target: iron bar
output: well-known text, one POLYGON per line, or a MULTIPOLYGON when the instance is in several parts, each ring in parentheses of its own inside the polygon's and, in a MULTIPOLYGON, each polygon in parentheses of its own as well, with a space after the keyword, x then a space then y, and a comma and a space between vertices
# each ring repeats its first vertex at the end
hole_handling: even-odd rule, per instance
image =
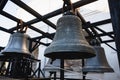
POLYGON ((111 34, 109 34, 103 30, 97 27, 95 27, 96 29, 102 32, 107 35, 113 39, 114 39, 114 35, 113 37, 111 34))
POLYGON ((103 20, 98 22, 91 23, 91 26, 97 26, 105 24, 111 23, 111 19, 105 19, 107 20, 103 20))
POLYGON ((9 30, 2 27, 0 27, 0 31, 1 30, 8 33, 12 34, 14 32, 9 31, 9 30))
MULTIPOLYGON (((106 24, 111 23, 111 19, 107 19, 105 20, 104 20, 96 22, 89 24, 92 26, 97 26, 106 24)), ((26 27, 26 25, 30 25, 40 21, 40 19, 34 19, 30 21, 29 21, 24 24, 26 27)), ((83 24, 84 26, 85 22, 82 16, 81 17, 79 13, 77 13, 77 16, 81 18, 83 24)), ((14 27, 12 28, 10 29, 13 30, 16 28, 14 27)), ((44 15, 43 18, 44 20, 44 15)))
POLYGON ((39 64, 38 67, 38 78, 40 78, 40 74, 41 66, 41 62, 37 63, 39 64))
MULTIPOLYGON (((106 34, 102 33, 99 34, 98 32, 98 35, 94 35, 97 37, 108 36, 106 34)), ((32 38, 33 41, 40 38, 45 38, 45 36, 40 36, 32 38)), ((55 34, 56 33, 52 33, 48 35, 51 36, 52 40, 53 38, 55 34)), ((111 35, 115 33, 112 31, 110 32, 108 32, 106 33, 111 35)), ((89 37, 88 35, 87 37, 89 37)), ((87 32, 88 32, 88 31, 87 30, 87 32)), ((90 33, 91 33, 91 32, 90 31, 90 33)))
MULTIPOLYGON (((96 35, 96 37, 107 36, 107 35, 103 33, 99 33, 101 34, 96 35)), ((106 33, 111 35, 115 33, 112 31, 110 32, 108 32, 106 33)))
POLYGON ((46 33, 32 26, 29 26, 29 28, 36 31, 37 32, 50 39, 51 39, 53 38, 49 37, 49 33, 46 33))
POLYGON ((36 42, 43 45, 48 46, 49 44, 50 43, 46 44, 45 43, 34 40, 32 40, 30 41, 36 42))
POLYGON ((100 42, 103 43, 114 42, 114 40, 105 40, 103 41, 100 42))
POLYGON ((100 43, 102 40, 100 37, 96 37, 98 36, 98 32, 92 27, 89 28, 94 32, 94 37, 98 39, 99 39, 100 43))
POLYGON ((78 10, 77 11, 77 15, 81 20, 83 25, 87 23, 86 22, 85 20, 78 10))
POLYGON ((2 11, 6 4, 8 0, 0 0, 0 13, 2 11))
POLYGON ((19 22, 19 19, 11 15, 4 11, 3 10, 0 14, 16 22, 19 22))
MULTIPOLYGON (((92 30, 92 32, 90 32, 90 30, 88 28, 84 28, 86 30, 86 32, 88 32, 89 36, 92 38, 96 37, 94 35, 95 34, 97 36, 98 35, 98 32, 94 29, 94 27, 90 27, 90 29, 92 30), (94 34, 93 33, 94 33, 94 34)), ((82 15, 77 11, 77 15, 78 15, 78 17, 80 17, 81 21, 82 21, 83 25, 86 25, 88 22, 85 21, 85 19, 82 17, 82 15)), ((101 42, 102 40, 100 37, 98 37, 101 42)))
POLYGON ((44 22, 53 28, 56 29, 56 25, 55 25, 51 22, 48 20, 43 19, 42 15, 41 15, 37 12, 24 3, 22 1, 18 0, 11 0, 11 1, 25 10, 30 13, 44 22))
POLYGON ((10 68, 13 60, 11 59, 8 60, 8 65, 6 71, 5 76, 9 76, 10 74, 10 68))
POLYGON ((5 62, 7 61, 3 60, 0 67, 0 75, 5 75, 2 73, 4 73, 3 69, 5 66, 5 62))
MULTIPOLYGON (((19 19, 9 14, 4 11, 2 11, 1 14, 17 22, 19 21, 19 19)), ((35 31, 40 33, 49 38, 49 35, 48 37, 49 33, 45 33, 42 31, 32 26, 29 26, 30 29, 35 30, 35 31)), ((11 30, 12 29, 8 30, 4 28, 0 27, 0 29, 6 32, 13 33, 11 30)), ((24 22, 24 24, 25 24, 25 23, 24 22)), ((16 28, 15 27, 15 29, 16 29, 16 28)), ((50 37, 50 39, 51 39, 51 38, 50 37)))
MULTIPOLYGON (((32 43, 30 44, 34 46, 32 47, 33 46, 29 46, 31 47, 30 51, 31 53, 36 49, 38 48, 40 44, 36 42, 34 45, 32 43)), ((40 38, 38 42, 40 42, 41 39, 40 38)))
MULTIPOLYGON (((10 19, 15 20, 13 21, 19 22, 19 19, 11 15, 4 11, 2 11, 1 14, 9 18, 10 19)), ((30 29, 34 30, 39 33, 44 35, 44 36, 49 38, 49 35, 48 37, 49 33, 45 33, 42 31, 32 26, 29 26, 30 29)), ((13 33, 10 28, 9 30, 8 30, 4 28, 0 27, 0 29, 6 32, 13 33)), ((26 24, 25 21, 24 24, 26 24)), ((50 39, 52 39, 51 36, 50 39)), ((16 30, 16 27, 15 28, 16 30)))
MULTIPOLYGON (((39 33, 45 36, 43 38, 47 37, 50 39, 54 39, 50 37, 49 37, 49 33, 45 33, 42 31, 32 26, 29 26, 30 29, 34 30, 39 33)), ((19 19, 11 15, 4 11, 2 11, 1 14, 9 18, 10 19, 11 19, 17 22, 19 21, 19 19)), ((15 32, 11 31, 11 29, 9 30, 2 27, 0 27, 0 30, 4 31, 11 34, 15 32)), ((34 41, 38 43, 43 45, 47 46, 49 45, 41 42, 36 41, 32 39, 32 41, 34 41)), ((25 25, 25 22, 24 23, 25 25)), ((15 28, 16 30, 16 27, 15 28)))
MULTIPOLYGON (((43 18, 41 19, 36 18, 30 21, 26 22, 26 25, 30 25, 36 23, 40 21, 42 21, 42 19, 45 20, 49 18, 51 18, 58 15, 62 13, 62 8, 59 9, 54 11, 47 14, 41 17, 43 18)), ((98 0, 80 0, 80 1, 73 3, 73 7, 76 8, 80 7, 93 2, 98 0)), ((16 28, 14 27, 12 28, 10 29, 13 30, 16 28)), ((69 8, 68 8, 65 10, 69 10, 69 8)))
POLYGON ((113 0, 108 0, 110 12, 112 23, 114 33, 115 37, 115 41, 116 45, 117 53, 119 65, 119 69, 120 67, 120 52, 119 54, 120 50, 120 11, 119 13, 120 9, 120 0, 115 1, 113 0))
MULTIPOLYGON (((106 34, 102 33, 99 34, 95 36, 97 37, 108 36, 106 34)), ((45 38, 45 36, 39 36, 31 39, 34 41, 37 39, 41 38, 45 38)), ((53 38, 55 34, 56 33, 52 33, 48 35, 51 36, 53 38)), ((115 33, 111 32, 107 32, 107 33, 112 35, 113 34, 115 33)), ((114 42, 114 40, 110 41, 112 40, 108 41, 109 42, 114 42)), ((85 37, 89 37, 91 36, 87 36, 85 37)), ((102 44, 104 42, 103 40, 102 44)), ((87 32, 88 32, 88 31, 87 30, 87 32)))
POLYGON ((104 43, 115 51, 118 51, 116 49, 107 43, 104 43))
MULTIPOLYGON (((98 1, 96 0, 81 0, 79 1, 78 1, 74 3, 73 2, 73 7, 74 9, 85 5, 91 3, 95 1, 98 1)), ((57 10, 52 12, 45 15, 44 14, 44 19, 47 19, 53 17, 62 13, 63 13, 62 10, 64 8, 61 8, 57 10)), ((69 6, 68 5, 65 11, 70 10, 72 8, 69 6)))
POLYGON ((60 59, 60 69, 61 67, 60 72, 60 80, 64 80, 64 59, 60 59))
MULTIPOLYGON (((56 33, 50 33, 48 34, 51 40, 52 38, 53 40, 53 38, 55 34, 56 33)), ((40 38, 45 38, 45 36, 41 35, 43 36, 38 36, 31 39, 40 39, 38 38, 42 39, 40 38)))
POLYGON ((80 13, 79 12, 77 9, 77 16, 81 19, 83 27, 81 28, 83 28, 85 29, 87 33, 88 33, 91 38, 93 37, 93 34, 92 33, 88 28, 84 28, 84 27, 85 27, 86 23, 87 23, 80 13))
POLYGON ((109 34, 103 30, 95 26, 92 26, 90 22, 88 22, 85 27, 88 28, 93 27, 100 31, 104 34, 107 35, 113 39, 114 39, 114 36, 110 35, 112 34, 109 34))

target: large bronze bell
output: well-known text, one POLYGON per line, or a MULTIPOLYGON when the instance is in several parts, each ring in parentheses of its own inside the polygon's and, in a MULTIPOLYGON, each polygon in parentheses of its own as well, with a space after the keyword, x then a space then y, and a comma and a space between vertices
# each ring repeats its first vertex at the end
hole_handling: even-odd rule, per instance
POLYGON ((82 25, 81 21, 77 16, 73 15, 65 15, 59 19, 57 23, 57 28, 55 36, 52 43, 46 48, 44 56, 45 54, 45 56, 50 58, 65 59, 74 59, 89 58, 95 56, 94 49, 89 45, 84 36, 82 30, 82 25))
POLYGON ((20 56, 18 57, 23 56, 31 56, 31 55, 28 48, 29 43, 28 40, 29 36, 27 34, 19 32, 15 32, 17 33, 14 33, 11 35, 8 43, 4 50, 2 50, 2 54, 9 56, 15 56, 13 57, 20 56))
POLYGON ((100 46, 94 46, 94 49, 96 53, 96 56, 92 58, 86 59, 85 64, 85 66, 83 68, 83 72, 95 72, 99 73, 110 72, 115 72, 113 70, 109 65, 105 56, 104 48, 103 48, 100 46))

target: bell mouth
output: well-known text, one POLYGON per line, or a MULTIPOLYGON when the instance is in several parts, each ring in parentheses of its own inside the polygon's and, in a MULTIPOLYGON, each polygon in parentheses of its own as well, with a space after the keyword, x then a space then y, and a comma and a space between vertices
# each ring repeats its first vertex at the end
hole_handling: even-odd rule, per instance
POLYGON ((60 46, 56 45, 52 45, 48 47, 45 51, 44 57, 45 56, 50 58, 61 59, 81 59, 90 58, 96 56, 95 52, 93 48, 93 47, 86 45, 80 45, 82 44, 78 45, 74 44, 69 46, 67 45, 58 45, 60 46))
POLYGON ((31 57, 32 59, 32 55, 29 53, 24 53, 14 52, 10 53, 12 52, 2 52, 3 55, 8 57, 8 56, 12 58, 20 58, 24 57, 29 58, 31 57))
POLYGON ((94 53, 84 52, 51 52, 53 53, 48 53, 44 55, 44 56, 54 59, 58 58, 56 59, 81 59, 93 57, 96 55, 94 53))
POLYGON ((83 68, 83 72, 87 72, 96 73, 101 73, 110 72, 114 72, 114 70, 112 68, 103 66, 104 67, 100 66, 102 67, 98 66, 98 69, 97 66, 93 68, 93 66, 90 67, 89 65, 87 69, 87 67, 85 68, 83 68))

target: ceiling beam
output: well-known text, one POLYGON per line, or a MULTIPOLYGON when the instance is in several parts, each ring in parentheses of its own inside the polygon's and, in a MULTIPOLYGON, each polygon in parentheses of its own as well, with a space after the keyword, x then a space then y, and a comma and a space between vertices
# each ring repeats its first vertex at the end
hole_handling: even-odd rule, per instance
POLYGON ((91 22, 91 26, 99 26, 105 24, 111 23, 111 19, 107 19, 105 20, 100 21, 92 23, 91 22))
POLYGON ((24 3, 22 1, 18 0, 10 0, 17 5, 25 10, 30 13, 34 16, 41 20, 53 28, 56 29, 56 25, 55 25, 51 22, 48 20, 43 19, 42 15, 41 15, 37 12, 24 3))
MULTIPOLYGON (((109 36, 103 33, 101 34, 96 35, 99 37, 105 36, 109 36)), ((113 35, 114 33, 112 30, 111 32, 107 32, 107 34, 113 35)))
MULTIPOLYGON (((79 12, 78 10, 77 13, 77 14, 80 19, 81 19, 83 26, 83 27, 86 31, 87 32, 88 32, 90 38, 94 38, 97 37, 98 33, 94 28, 95 27, 90 27, 91 31, 87 28, 86 27, 85 25, 88 23, 86 21, 79 12)), ((97 38, 101 41, 103 40, 99 37, 97 38)))
POLYGON ((38 32, 42 34, 42 36, 46 36, 44 37, 48 38, 52 40, 52 38, 48 36, 51 34, 47 33, 46 33, 32 26, 29 26, 29 28, 38 32))
MULTIPOLYGON (((29 26, 29 28, 37 32, 50 39, 53 39, 47 35, 49 35, 49 33, 46 33, 32 26, 29 26)), ((15 22, 19 22, 19 19, 11 15, 4 11, 3 11, 0 13, 4 16, 5 16, 10 19, 14 20, 15 22)), ((0 30, 10 33, 13 33, 13 31, 5 29, 5 28, 0 27, 0 30)), ((25 22, 24 23, 25 25, 25 22)), ((16 30, 16 27, 15 28, 16 30)))
MULTIPOLYGON (((50 35, 50 33, 46 36, 49 36, 51 40, 52 40, 55 34, 56 33, 51 33, 50 35)), ((45 38, 45 36, 41 35, 43 36, 40 36, 32 38, 33 39, 38 39, 45 38)))
MULTIPOLYGON (((73 2, 73 6, 74 10, 76 8, 78 8, 82 6, 86 5, 95 1, 98 1, 96 0, 81 0, 79 1, 78 1, 74 3, 73 2)), ((62 13, 63 13, 63 8, 61 8, 59 9, 54 11, 45 15, 44 14, 44 19, 47 19, 58 15, 62 13)), ((72 8, 69 6, 67 6, 65 10, 66 11, 70 10, 72 8)))
POLYGON ((19 22, 19 19, 15 17, 4 11, 3 10, 0 14, 16 22, 19 22))
MULTIPOLYGON (((62 8, 59 9, 54 11, 47 14, 41 17, 43 18, 41 19, 36 18, 27 22, 26 21, 26 25, 30 25, 36 23, 40 21, 42 21, 42 19, 45 20, 53 17, 58 15, 62 13, 62 8)), ((95 1, 98 1, 96 0, 80 0, 80 1, 73 3, 73 7, 76 8, 86 5, 95 1)), ((10 29, 12 30, 16 29, 14 28, 14 27, 10 29)), ((69 8, 65 9, 67 10, 71 9, 69 8)), ((14 1, 15 0, 13 0, 13 1, 14 1)))
POLYGON ((9 31, 9 30, 2 27, 0 27, 0 31, 1 30, 8 33, 12 34, 13 33, 9 31))
POLYGON ((117 48, 116 50, 114 47, 107 43, 105 43, 107 46, 111 48, 117 52, 117 48))
POLYGON ((8 0, 0 0, 0 11, 2 11, 6 4, 8 0))
POLYGON ((113 39, 115 39, 113 38, 115 37, 101 29, 97 27, 95 27, 96 29, 102 32, 102 33, 107 35, 113 39))
POLYGON ((113 37, 112 35, 107 33, 107 32, 103 30, 98 27, 92 25, 92 23, 88 22, 87 23, 85 27, 87 28, 94 27, 95 28, 104 34, 107 35, 113 39, 114 39, 114 35, 113 37))
POLYGON ((116 41, 114 40, 105 40, 100 43, 103 43, 114 42, 116 41))

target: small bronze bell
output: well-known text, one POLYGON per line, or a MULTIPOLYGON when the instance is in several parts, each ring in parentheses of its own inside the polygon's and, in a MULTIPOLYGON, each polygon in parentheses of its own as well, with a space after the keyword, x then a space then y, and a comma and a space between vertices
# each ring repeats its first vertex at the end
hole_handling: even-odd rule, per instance
POLYGON ((17 33, 14 33, 11 35, 8 43, 4 50, 3 49, 1 53, 8 56, 15 56, 13 57, 20 56, 18 57, 23 56, 31 56, 30 51, 29 53, 28 44, 29 46, 28 40, 29 36, 27 34, 19 32, 15 32, 17 33))
MULTIPOLYGON (((93 46, 96 53, 96 56, 92 58, 86 59, 85 64, 83 68, 83 72, 95 72, 99 73, 110 72, 115 72, 113 70, 109 65, 105 56, 104 47, 103 49, 100 45, 99 47, 98 45, 100 43, 95 42, 93 43, 92 43, 94 46, 93 46), (97 43, 97 45, 95 45, 96 43, 97 43)), ((95 39, 95 41, 96 41, 96 40, 95 39)))
POLYGON ((57 24, 57 28, 55 36, 52 43, 46 48, 44 56, 45 55, 47 57, 55 59, 74 59, 89 58, 95 56, 95 53, 93 48, 91 48, 93 47, 89 45, 84 36, 82 30, 82 25, 81 21, 77 16, 69 14, 70 15, 65 15, 58 20, 57 24))

